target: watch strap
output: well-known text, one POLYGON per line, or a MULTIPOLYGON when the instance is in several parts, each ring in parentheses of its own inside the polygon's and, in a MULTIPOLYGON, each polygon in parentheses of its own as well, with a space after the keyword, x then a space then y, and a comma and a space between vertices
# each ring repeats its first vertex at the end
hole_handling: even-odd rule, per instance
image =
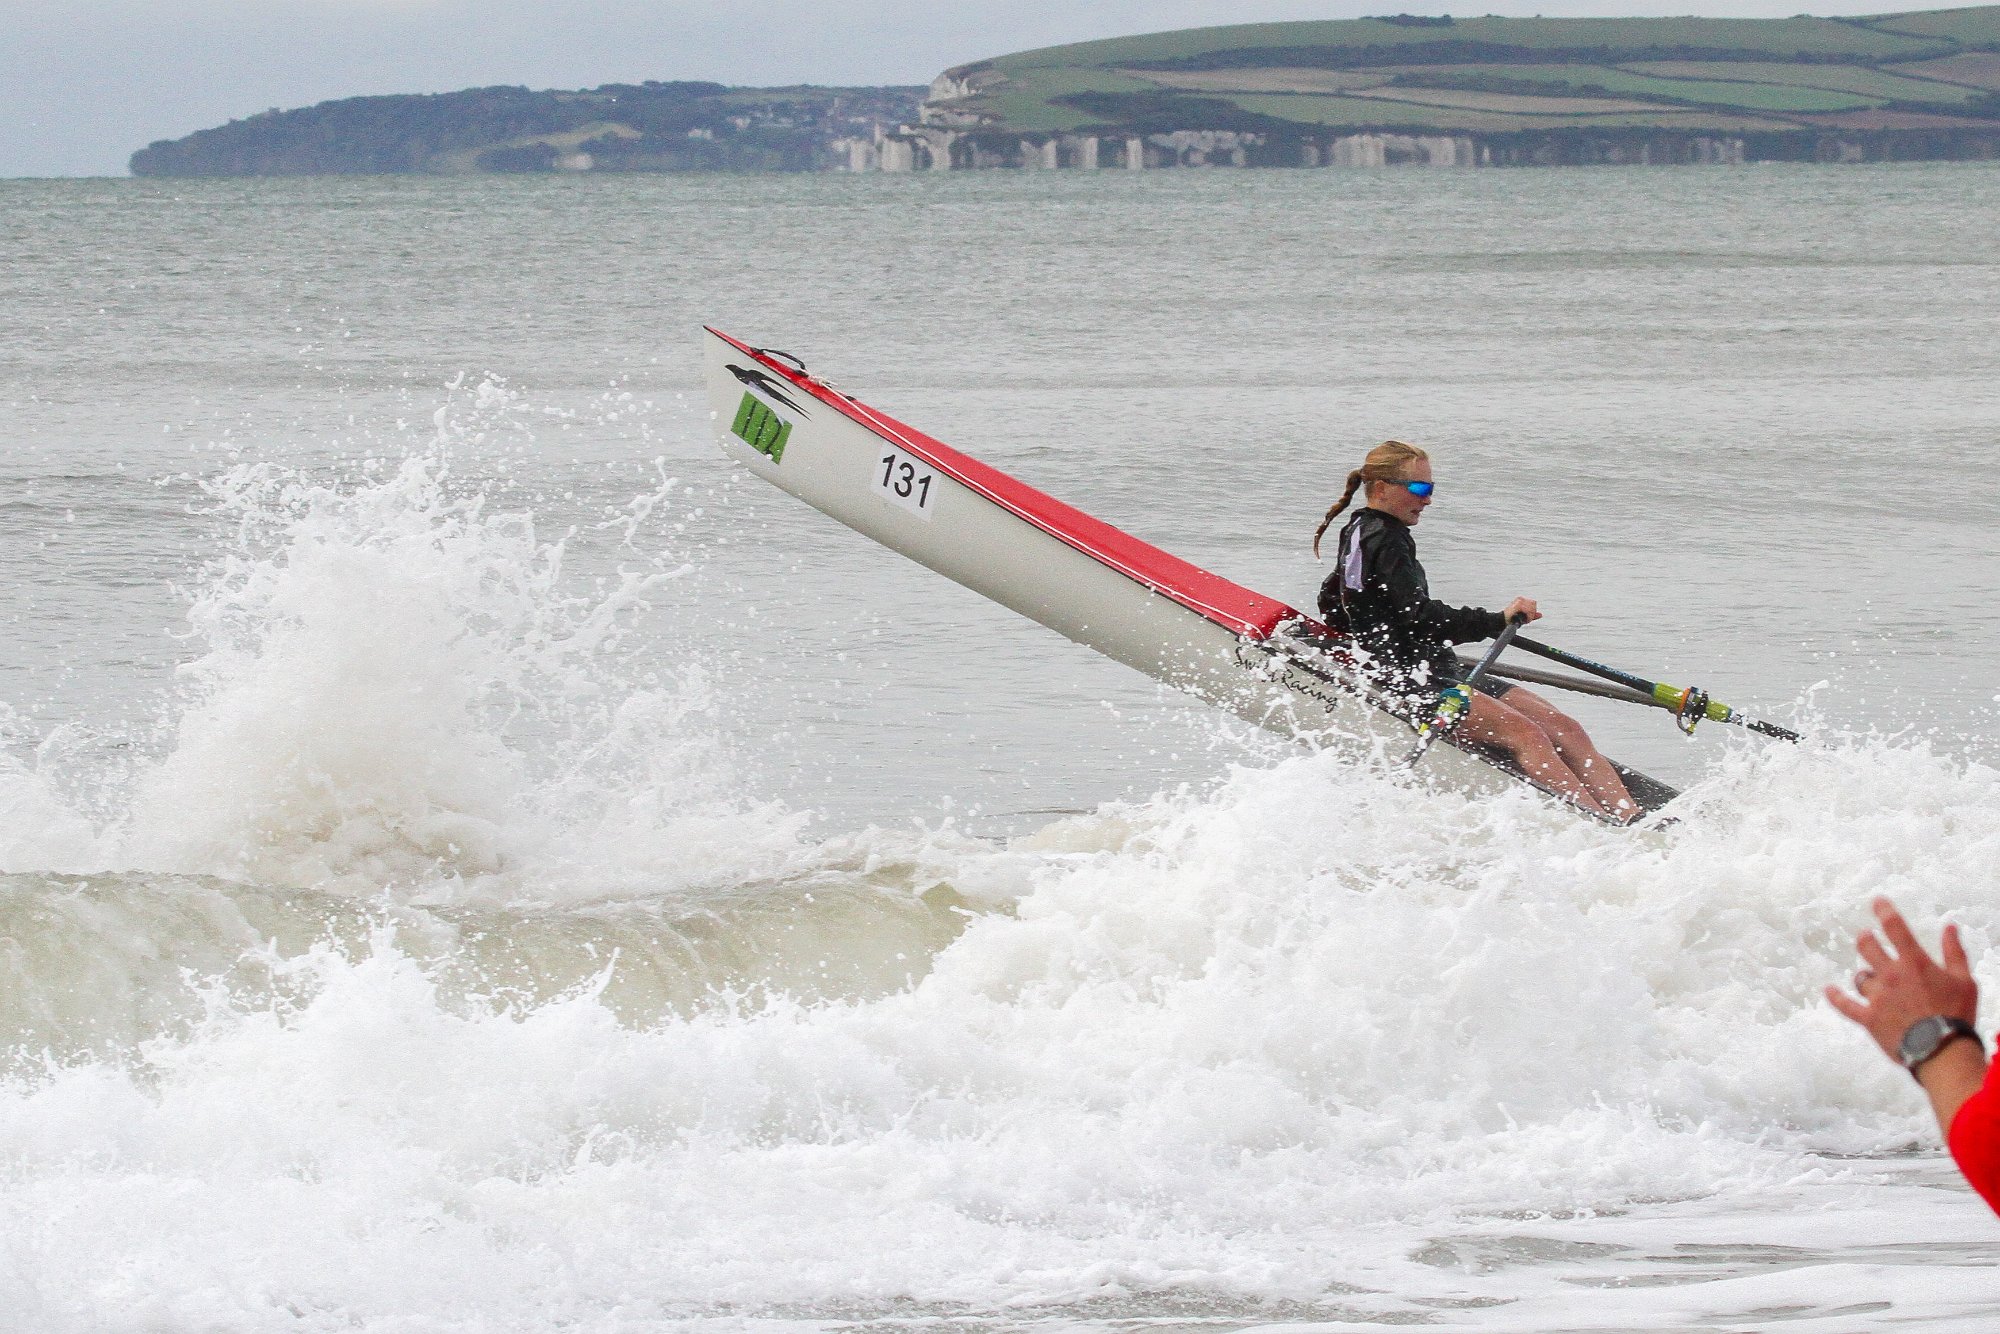
POLYGON ((1973 1025, 1960 1017, 1935 1015, 1918 1020, 1907 1029, 1899 1046, 1899 1058, 1914 1079, 1919 1077, 1919 1068, 1957 1038, 1970 1038, 1984 1052, 1984 1045, 1973 1025))

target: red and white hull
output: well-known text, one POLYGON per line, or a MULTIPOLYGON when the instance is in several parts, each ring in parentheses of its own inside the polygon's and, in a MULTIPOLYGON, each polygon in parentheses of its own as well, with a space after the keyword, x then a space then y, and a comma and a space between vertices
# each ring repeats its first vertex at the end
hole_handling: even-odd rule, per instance
MULTIPOLYGON (((1352 668, 1325 627, 1289 606, 1188 563, 1034 489, 839 392, 784 360, 709 328, 705 342, 705 380, 725 449, 757 475, 870 538, 1079 643, 1262 726, 1361 757, 1397 757, 1409 750, 1413 731, 1352 668)), ((1424 761, 1430 780, 1492 791, 1531 779, 1447 738, 1424 761)))

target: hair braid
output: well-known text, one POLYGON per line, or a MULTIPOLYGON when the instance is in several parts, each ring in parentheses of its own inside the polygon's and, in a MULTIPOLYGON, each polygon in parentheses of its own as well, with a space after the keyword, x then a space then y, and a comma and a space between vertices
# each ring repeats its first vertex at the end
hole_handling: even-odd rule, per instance
POLYGON ((1334 520, 1349 504, 1355 492, 1361 485, 1364 480, 1363 471, 1358 469, 1349 473, 1344 490, 1338 500, 1327 512, 1313 535, 1312 548, 1314 555, 1318 558, 1322 537, 1334 520))
POLYGON ((1411 464, 1429 458, 1425 450, 1401 441, 1389 440, 1371 449, 1365 457, 1363 466, 1348 475, 1345 489, 1337 502, 1330 508, 1314 533, 1312 547, 1315 557, 1319 557, 1321 540, 1335 518, 1347 508, 1355 493, 1365 483, 1400 480, 1400 474, 1411 464))

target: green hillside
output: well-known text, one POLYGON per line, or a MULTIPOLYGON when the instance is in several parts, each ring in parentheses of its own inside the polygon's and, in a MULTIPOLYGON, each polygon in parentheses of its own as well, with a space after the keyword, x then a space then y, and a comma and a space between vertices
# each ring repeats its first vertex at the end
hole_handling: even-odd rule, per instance
POLYGON ((1019 52, 952 68, 929 88, 735 88, 704 82, 648 82, 569 91, 495 87, 436 94, 349 98, 291 110, 274 109, 143 148, 130 159, 134 175, 170 177, 358 173, 944 170, 1002 167, 1432 165, 1788 160, 2000 159, 2000 5, 1838 19, 1396 17, 1226 26, 1156 33, 1019 52))
POLYGON ((926 121, 997 133, 1143 133, 1208 129, 1284 135, 1288 127, 1328 131, 1543 131, 1615 125, 1766 131, 1948 129, 2000 130, 2000 5, 1850 19, 1590 18, 1394 18, 1258 24, 1185 30, 1036 49, 949 70, 927 108, 926 121))

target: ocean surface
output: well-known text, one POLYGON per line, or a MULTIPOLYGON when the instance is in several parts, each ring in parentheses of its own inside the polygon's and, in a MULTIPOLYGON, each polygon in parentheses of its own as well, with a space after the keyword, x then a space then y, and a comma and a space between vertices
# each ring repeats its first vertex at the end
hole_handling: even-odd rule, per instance
POLYGON ((1999 564, 2000 168, 1901 167, 199 182, 0 182, 0 1328, 45 1331, 972 1331, 1989 1329, 2000 1306, 2000 1222, 1957 1180, 1913 1087, 1818 997, 1846 973, 1869 895, 1890 892, 1931 937, 1949 912, 2000 989, 1999 564), (702 323, 793 352, 849 392, 1195 562, 1303 606, 1319 583, 1310 531, 1366 448, 1392 435, 1432 450, 1441 488, 1418 536, 1438 594, 1481 606, 1538 596, 1542 637, 1808 731, 1800 747, 1593 700, 1576 706, 1609 752, 1687 788, 1678 825, 1640 834, 1588 824, 1525 793, 1479 800, 1341 764, 1223 719, 891 555, 740 472, 718 452, 697 369, 702 323))

